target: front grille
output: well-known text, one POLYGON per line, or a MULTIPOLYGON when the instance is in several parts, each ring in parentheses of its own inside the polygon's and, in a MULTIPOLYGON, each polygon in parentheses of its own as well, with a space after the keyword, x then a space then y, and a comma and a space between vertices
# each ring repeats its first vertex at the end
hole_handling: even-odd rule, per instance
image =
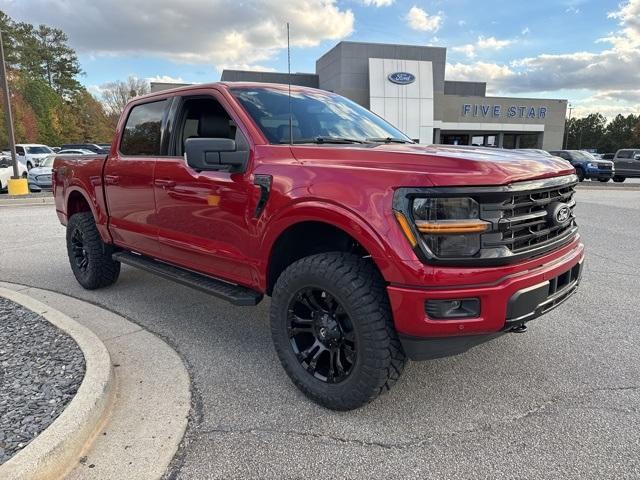
POLYGON ((599 163, 601 164, 598 164, 599 169, 604 170, 612 170, 612 165, 610 164, 605 164, 599 163))
POLYGON ((545 246, 565 237, 572 236, 576 229, 576 225, 574 213, 575 203, 574 197, 575 191, 574 184, 544 190, 529 192, 518 192, 493 208, 502 214, 497 223, 497 230, 502 234, 495 240, 486 242, 489 247, 506 247, 514 254, 524 253, 545 246), (564 205, 569 208, 569 215, 566 221, 559 223, 553 220, 553 208, 564 205))
POLYGON ((568 244, 577 236, 577 224, 574 216, 575 200, 575 187, 578 181, 575 174, 529 181, 517 182, 502 186, 478 186, 415 188, 410 187, 397 189, 394 195, 394 210, 401 212, 408 218, 412 218, 411 207, 414 198, 429 197, 471 197, 478 203, 480 210, 479 218, 489 223, 486 233, 480 234, 480 250, 472 257, 448 258, 438 257, 431 252, 419 233, 417 233, 418 243, 414 250, 419 258, 427 263, 443 264, 455 266, 476 265, 501 265, 539 256, 568 244))

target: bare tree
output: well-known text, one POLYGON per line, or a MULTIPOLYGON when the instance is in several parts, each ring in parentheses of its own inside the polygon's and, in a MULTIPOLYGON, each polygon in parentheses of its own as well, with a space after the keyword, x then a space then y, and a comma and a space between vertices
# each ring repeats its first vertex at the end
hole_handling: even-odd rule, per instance
POLYGON ((101 95, 103 103, 108 113, 113 116, 119 116, 123 110, 128 101, 137 96, 149 93, 150 87, 148 80, 130 76, 124 81, 120 80, 118 81, 107 83, 101 86, 102 91, 101 95))

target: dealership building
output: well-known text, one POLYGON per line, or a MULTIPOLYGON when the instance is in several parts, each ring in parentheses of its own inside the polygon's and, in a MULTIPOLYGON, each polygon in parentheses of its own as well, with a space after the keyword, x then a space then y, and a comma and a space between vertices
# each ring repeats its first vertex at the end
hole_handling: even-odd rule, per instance
MULTIPOLYGON (((314 87, 338 93, 373 111, 419 142, 466 145, 477 145, 510 148, 541 148, 549 150, 562 148, 567 101, 558 99, 542 99, 486 96, 486 83, 479 81, 445 81, 446 48, 342 41, 316 60, 316 73, 295 73, 291 75, 291 84, 314 87)), ((288 73, 230 70, 223 70, 221 81, 252 81, 274 83, 288 83, 288 73)), ((164 85, 154 84, 152 90, 162 89, 164 85)))

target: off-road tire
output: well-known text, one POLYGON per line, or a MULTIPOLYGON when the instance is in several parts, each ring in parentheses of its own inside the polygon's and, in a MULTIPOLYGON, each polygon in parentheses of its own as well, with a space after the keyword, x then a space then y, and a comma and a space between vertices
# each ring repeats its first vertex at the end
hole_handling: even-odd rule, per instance
POLYGON ((273 291, 270 314, 271 330, 275 348, 285 370, 295 385, 312 400, 329 409, 343 411, 358 408, 370 402, 383 392, 388 391, 399 378, 407 361, 394 326, 384 280, 370 259, 365 259, 356 255, 342 252, 329 252, 306 257, 290 265, 279 277, 273 291), (331 294, 343 307, 352 323, 357 343, 357 357, 347 378, 338 383, 327 383, 317 379, 304 368, 294 352, 288 333, 288 309, 295 295, 307 287, 320 288, 331 294))
POLYGON ((111 285, 116 282, 119 276, 121 264, 112 259, 113 247, 103 242, 96 227, 95 221, 91 212, 80 212, 71 216, 68 222, 66 234, 67 248, 70 264, 75 277, 82 287, 89 290, 93 290, 111 285), (77 243, 74 248, 74 236, 79 234, 82 238, 83 250, 86 255, 87 264, 84 269, 80 266, 76 258, 77 243))

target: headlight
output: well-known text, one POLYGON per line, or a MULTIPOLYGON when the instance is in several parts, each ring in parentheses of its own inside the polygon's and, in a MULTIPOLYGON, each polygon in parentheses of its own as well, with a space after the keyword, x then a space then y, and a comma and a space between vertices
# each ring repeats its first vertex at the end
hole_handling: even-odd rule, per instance
POLYGON ((598 169, 599 167, 600 166, 596 163, 587 163, 587 167, 589 168, 598 169))
MULTIPOLYGON (((411 207, 412 220, 418 233, 426 246, 434 256, 444 258, 471 257, 480 251, 480 234, 488 229, 489 224, 479 219, 480 210, 478 204, 473 198, 422 198, 418 197, 413 199, 411 207)), ((404 225, 397 212, 396 216, 406 236, 408 225, 404 225)), ((408 237, 412 245, 418 240, 413 241, 408 237)))

